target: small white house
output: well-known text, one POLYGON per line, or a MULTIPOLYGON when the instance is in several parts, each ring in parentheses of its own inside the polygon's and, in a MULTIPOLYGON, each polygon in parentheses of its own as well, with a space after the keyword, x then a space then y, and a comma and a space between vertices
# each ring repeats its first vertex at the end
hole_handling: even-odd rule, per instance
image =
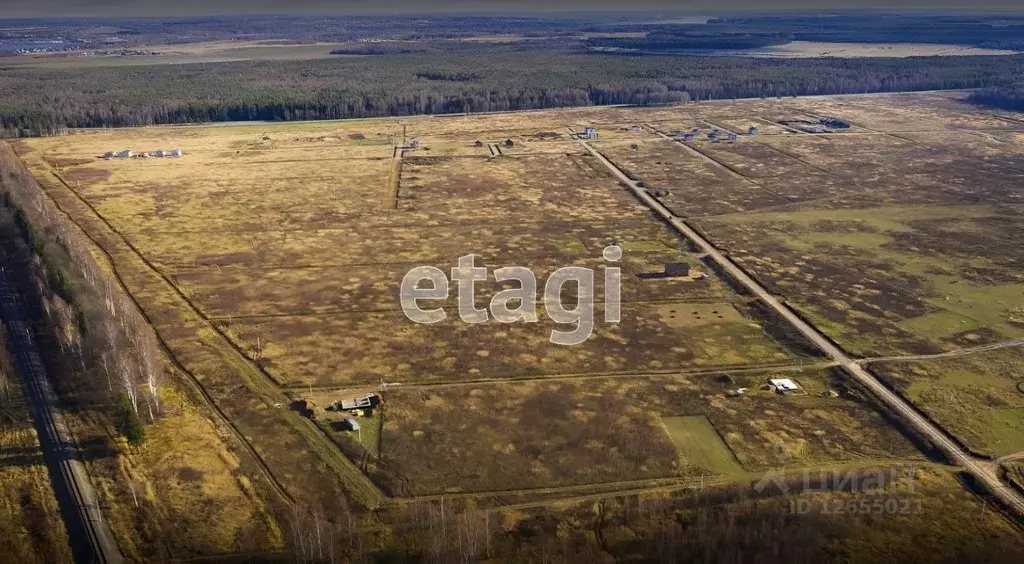
POLYGON ((164 150, 160 149, 153 153, 153 156, 161 158, 167 156, 166 152, 164 150))
POLYGON ((118 152, 115 156, 119 158, 130 158, 133 156, 133 152, 130 150, 125 150, 118 152))
POLYGON ((176 148, 171 150, 168 154, 168 156, 176 158, 178 158, 183 156, 183 151, 180 149, 176 148))
POLYGON ((787 393, 801 390, 798 385, 790 379, 770 379, 769 383, 776 388, 776 391, 780 393, 787 393))

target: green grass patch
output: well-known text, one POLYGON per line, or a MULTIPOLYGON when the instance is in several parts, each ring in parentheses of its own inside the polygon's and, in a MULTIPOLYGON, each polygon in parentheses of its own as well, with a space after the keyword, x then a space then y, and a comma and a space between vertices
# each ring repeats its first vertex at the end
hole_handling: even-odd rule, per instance
POLYGON ((555 240, 555 244, 559 251, 569 256, 588 256, 588 250, 581 240, 577 237, 566 237, 555 240))
POLYGON ((907 363, 907 367, 917 371, 907 372, 905 368, 895 368, 900 372, 910 374, 911 385, 906 389, 909 397, 936 420, 971 448, 981 453, 998 457, 1024 451, 1024 397, 1016 387, 1017 381, 1013 377, 1020 356, 1006 350, 935 362, 907 363))
POLYGON ((718 474, 732 475, 745 473, 745 469, 740 464, 731 450, 722 439, 706 416, 702 415, 692 416, 662 417, 662 422, 672 442, 676 447, 681 459, 685 464, 702 468, 718 474))
POLYGON ((1024 461, 1013 461, 1009 462, 1006 462, 1001 465, 1005 475, 1006 479, 1019 489, 1024 490, 1024 461))
POLYGON ((372 417, 356 417, 361 429, 357 432, 348 432, 351 438, 360 443, 363 448, 371 455, 376 458, 380 456, 381 434, 383 426, 383 410, 376 410, 372 417))
POLYGON ((951 312, 975 319, 982 325, 988 326, 1010 339, 1024 336, 1024 330, 1009 323, 1012 307, 1021 303, 1020 295, 1024 295, 1024 284, 977 285, 945 277, 936 277, 933 281, 933 292, 939 296, 929 301, 951 312))
POLYGON ((955 312, 943 310, 907 319, 899 323, 903 328, 920 335, 933 338, 943 338, 955 333, 976 329, 982 325, 978 321, 955 312))
POLYGON ((992 409, 992 425, 988 434, 993 447, 993 452, 998 456, 1004 456, 1024 451, 1024 406, 1019 408, 992 409))
MULTIPOLYGON (((853 354, 864 356, 867 351, 891 352, 895 354, 903 352, 898 349, 893 349, 891 343, 887 343, 882 339, 877 339, 873 336, 858 331, 853 327, 827 318, 813 305, 794 298, 786 299, 787 304, 799 313, 814 326, 842 345, 848 351, 853 354)), ((865 315, 856 312, 851 315, 865 315)))

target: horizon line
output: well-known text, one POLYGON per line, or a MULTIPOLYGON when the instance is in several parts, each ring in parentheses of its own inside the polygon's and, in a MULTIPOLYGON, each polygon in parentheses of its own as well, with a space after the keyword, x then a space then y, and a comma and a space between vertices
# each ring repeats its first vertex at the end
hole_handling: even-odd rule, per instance
POLYGON ((618 8, 603 8, 598 6, 584 9, 537 9, 533 8, 485 9, 466 11, 449 11, 441 9, 406 10, 393 12, 355 11, 266 11, 193 12, 180 14, 124 14, 112 15, 100 14, 36 15, 0 15, 0 21, 25 20, 56 21, 100 19, 107 20, 150 20, 255 17, 355 17, 366 18, 439 16, 456 17, 489 17, 502 16, 522 18, 543 19, 559 15, 572 16, 591 14, 606 16, 620 15, 625 16, 704 16, 710 18, 786 13, 819 16, 854 13, 867 14, 886 14, 979 15, 995 13, 1013 13, 1024 17, 1024 9, 1004 7, 974 7, 962 9, 918 8, 895 8, 891 9, 846 7, 822 9, 790 8, 762 8, 747 10, 725 10, 713 13, 709 10, 692 10, 680 9, 666 10, 652 9, 622 10, 618 8))

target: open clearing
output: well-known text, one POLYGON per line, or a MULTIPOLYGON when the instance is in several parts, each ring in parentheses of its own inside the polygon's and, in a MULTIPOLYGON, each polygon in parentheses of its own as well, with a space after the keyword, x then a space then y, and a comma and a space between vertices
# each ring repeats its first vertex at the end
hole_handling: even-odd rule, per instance
POLYGON ((911 444, 854 397, 819 397, 831 374, 810 370, 795 376, 810 393, 784 396, 758 388, 774 375, 733 373, 695 376, 607 377, 434 387, 425 389, 399 388, 388 392, 382 447, 381 481, 401 494, 530 489, 598 483, 604 481, 664 480, 700 476, 742 476, 747 471, 763 471, 782 464, 808 467, 842 461, 873 460, 911 460, 919 456, 911 444), (744 398, 725 398, 726 390, 739 387, 750 389, 744 398))
POLYGON ((702 415, 678 417, 664 417, 662 421, 671 440, 676 447, 681 458, 688 463, 721 474, 738 474, 743 472, 743 468, 738 463, 732 453, 718 435, 710 420, 702 415))
POLYGON ((1024 451, 1024 351, 1019 348, 1007 348, 996 351, 980 353, 964 357, 877 365, 874 370, 889 379, 937 422, 950 430, 968 446, 976 452, 996 458, 1024 451))
POLYGON ((849 58, 880 57, 964 56, 987 55, 1011 55, 1016 51, 1000 49, 990 49, 958 45, 915 43, 853 43, 831 42, 793 41, 784 45, 730 52, 734 54, 742 54, 747 56, 789 58, 822 57, 849 58))
MULTIPOLYGON (((12 144, 48 194, 110 255, 113 267, 174 354, 292 497, 337 512, 346 498, 371 508, 388 500, 450 495, 492 497, 687 483, 703 476, 732 481, 782 465, 792 468, 923 460, 918 450, 854 388, 711 268, 568 135, 592 124, 600 131, 594 146, 853 355, 865 357, 936 353, 1024 336, 1024 271, 1021 252, 1024 200, 1015 188, 1024 180, 1024 125, 976 111, 947 93, 699 103, 663 108, 608 108, 487 115, 298 123, 136 128, 21 141, 12 144), (443 308, 448 318, 431 326, 410 323, 399 306, 402 275, 419 264, 448 271, 467 253, 489 269, 515 265, 532 267, 540 286, 560 266, 584 266, 595 271, 594 300, 595 333, 582 345, 564 348, 548 341, 554 323, 537 297, 538 324, 465 323, 459 320, 455 286, 429 306, 443 308), (614 242, 622 246, 622 323, 605 323, 603 249, 614 242), (361 432, 341 430, 341 414, 322 410, 335 401, 382 388, 384 404, 361 420, 361 432), (851 127, 810 135, 782 125, 827 116, 849 121, 851 127), (182 147, 183 158, 102 159, 106 150, 148 151, 182 147), (795 378, 805 393, 786 395, 760 389, 769 377, 795 378), (667 263, 687 263, 698 276, 663 276, 667 263), (739 132, 736 142, 707 140, 711 126, 739 132), (701 137, 685 145, 669 136, 699 126, 701 137), (313 401, 315 421, 293 407, 297 400, 313 401)), ((1021 451, 1015 351, 1002 350, 977 356, 872 367, 966 445, 996 455, 1021 451)), ((477 285, 476 306, 483 309, 502 286, 492 276, 477 285)), ((222 496, 247 496, 244 483, 211 473, 210 483, 234 484, 222 496)), ((577 303, 569 285, 562 299, 577 303)))

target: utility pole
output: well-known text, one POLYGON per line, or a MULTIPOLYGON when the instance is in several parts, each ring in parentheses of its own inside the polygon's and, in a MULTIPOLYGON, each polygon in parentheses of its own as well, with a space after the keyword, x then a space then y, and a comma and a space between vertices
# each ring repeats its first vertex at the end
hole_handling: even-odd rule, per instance
POLYGON ((485 508, 485 532, 486 552, 485 554, 488 559, 491 557, 491 537, 489 525, 489 516, 490 510, 485 508))

